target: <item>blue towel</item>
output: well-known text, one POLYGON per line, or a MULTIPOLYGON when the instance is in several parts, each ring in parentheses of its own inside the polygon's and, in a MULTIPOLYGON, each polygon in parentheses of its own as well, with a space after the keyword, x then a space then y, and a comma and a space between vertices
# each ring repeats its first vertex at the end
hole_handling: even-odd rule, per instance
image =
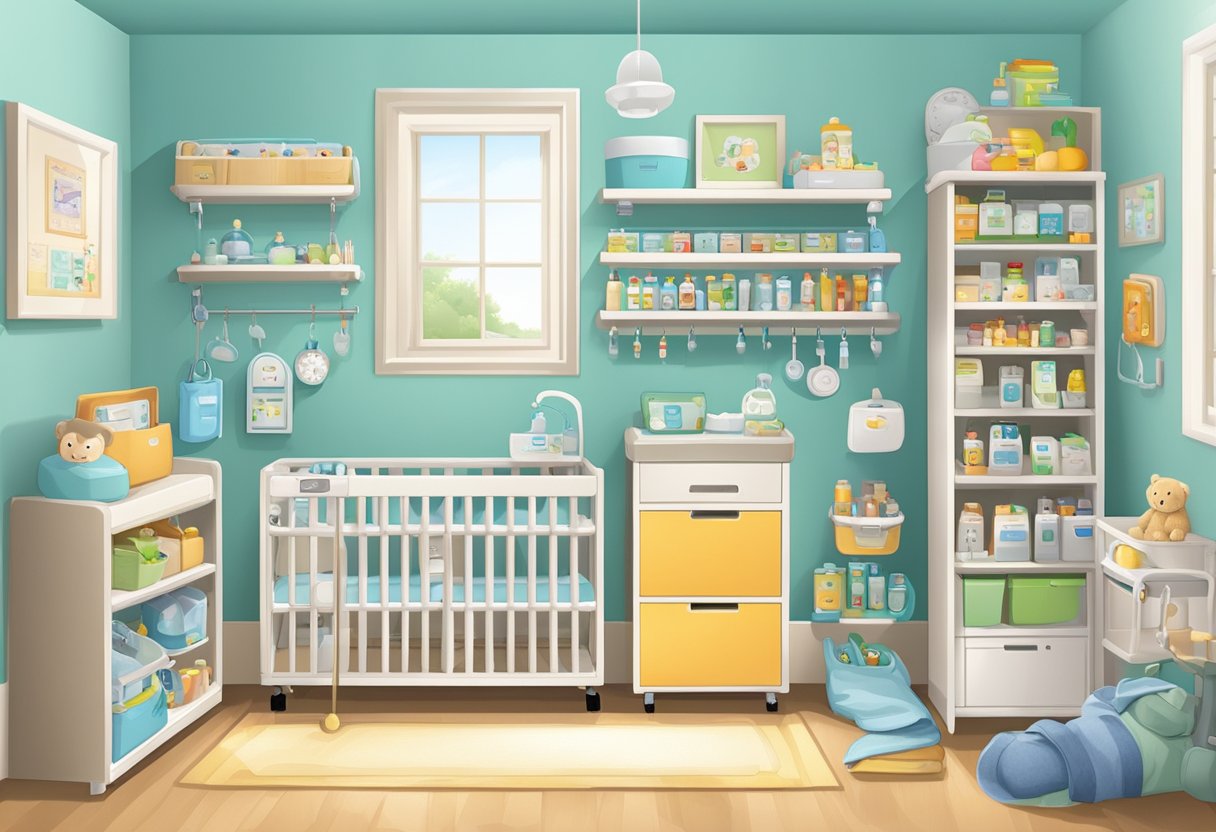
POLYGON ((850 657, 850 663, 841 662, 838 656, 841 649, 830 638, 824 640, 824 651, 828 700, 834 712, 852 721, 867 734, 856 741, 847 751, 844 761, 847 766, 871 757, 908 751, 932 746, 940 742, 941 735, 928 709, 912 691, 908 671, 897 655, 881 645, 869 645, 880 652, 880 666, 867 666, 851 641, 844 646, 850 657))

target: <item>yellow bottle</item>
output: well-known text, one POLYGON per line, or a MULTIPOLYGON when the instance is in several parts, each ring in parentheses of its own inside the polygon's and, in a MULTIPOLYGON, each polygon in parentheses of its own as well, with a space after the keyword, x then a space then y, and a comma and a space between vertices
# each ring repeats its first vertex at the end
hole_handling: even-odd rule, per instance
POLYGON ((820 296, 819 311, 832 311, 835 307, 835 285, 830 276, 826 268, 821 270, 820 281, 820 296))

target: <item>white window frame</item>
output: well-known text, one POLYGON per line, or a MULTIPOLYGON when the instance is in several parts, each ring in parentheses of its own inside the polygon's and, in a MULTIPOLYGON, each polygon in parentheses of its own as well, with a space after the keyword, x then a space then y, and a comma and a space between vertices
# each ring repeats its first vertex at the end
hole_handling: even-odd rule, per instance
POLYGON ((1212 407, 1216 383, 1216 353, 1214 349, 1213 329, 1216 325, 1216 258, 1212 257, 1216 164, 1213 153, 1213 142, 1216 138, 1213 75, 1216 70, 1216 26, 1210 26, 1183 42, 1182 145, 1182 276, 1182 430, 1185 435, 1216 446, 1216 408, 1212 407))
POLYGON ((579 91, 575 89, 377 89, 376 94, 376 370, 377 374, 577 375, 579 371, 579 91), (416 248, 419 237, 417 157, 417 136, 427 133, 461 133, 490 134, 497 132, 540 133, 548 162, 542 191, 545 265, 542 269, 542 338, 538 341, 424 341, 422 337, 422 273, 416 248))

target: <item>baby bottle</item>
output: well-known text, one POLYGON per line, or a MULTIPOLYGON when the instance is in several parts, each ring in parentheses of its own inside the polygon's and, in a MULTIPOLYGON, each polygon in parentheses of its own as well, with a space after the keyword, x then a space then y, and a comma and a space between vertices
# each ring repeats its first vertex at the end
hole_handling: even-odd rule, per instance
POLYGON ((231 263, 241 258, 249 258, 252 254, 253 242, 251 236, 243 230, 241 220, 234 218, 232 228, 221 237, 220 244, 220 252, 228 257, 231 263))

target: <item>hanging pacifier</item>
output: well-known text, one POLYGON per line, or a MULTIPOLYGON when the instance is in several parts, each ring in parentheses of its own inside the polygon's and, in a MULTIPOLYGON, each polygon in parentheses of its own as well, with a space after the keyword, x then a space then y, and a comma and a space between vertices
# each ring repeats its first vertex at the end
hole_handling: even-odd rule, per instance
POLYGON ((688 338, 687 348, 690 353, 696 351, 697 345, 694 329, 690 327, 688 338))
POLYGON ((768 351, 772 349, 772 343, 769 337, 769 329, 767 325, 762 328, 762 348, 764 351, 768 351))
POLYGON ((744 328, 740 325, 736 348, 737 353, 741 355, 745 353, 746 349, 746 343, 744 331, 744 328))
POLYGON ((841 341, 838 365, 840 370, 848 369, 849 365, 849 348, 847 340, 847 331, 842 327, 841 334, 841 341))
POLYGON ((263 342, 267 336, 266 332, 262 326, 257 323, 256 313, 251 314, 251 323, 248 331, 251 338, 257 342, 258 350, 261 351, 263 342))
POLYGON ((619 350, 618 329, 614 325, 610 330, 608 342, 608 355, 612 358, 617 358, 619 355, 619 350))
POLYGON ((640 359, 642 351, 641 334, 641 329, 639 326, 635 331, 635 339, 633 345, 634 359, 640 359))

